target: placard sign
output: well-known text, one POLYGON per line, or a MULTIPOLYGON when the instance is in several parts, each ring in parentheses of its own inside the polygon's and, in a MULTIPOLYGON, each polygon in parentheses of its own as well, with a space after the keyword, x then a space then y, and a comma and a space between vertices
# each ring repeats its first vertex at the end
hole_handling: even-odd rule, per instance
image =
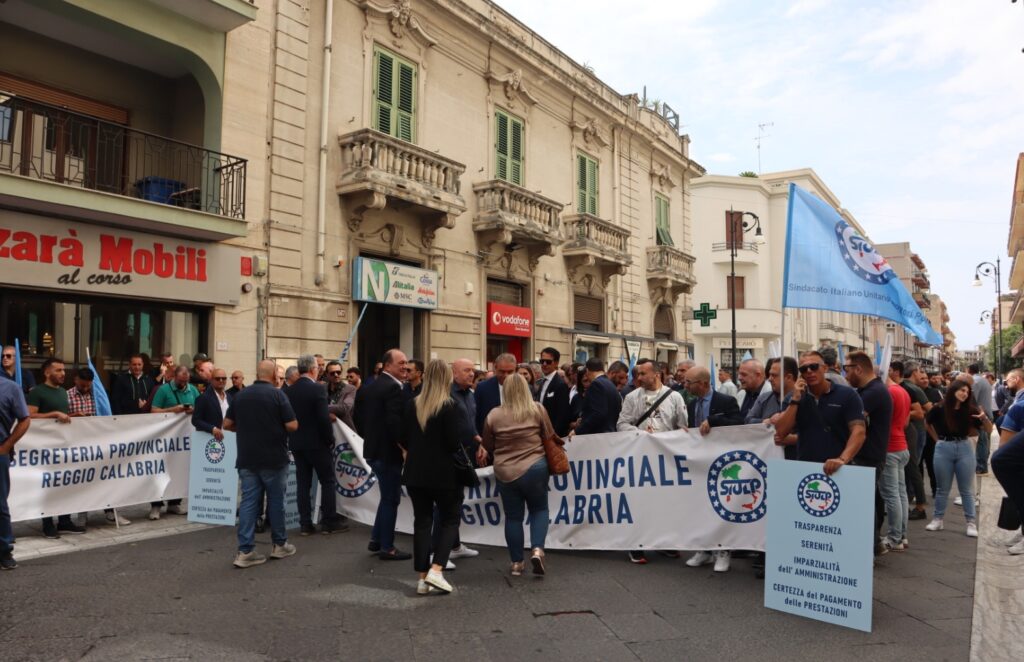
POLYGON ((357 257, 353 264, 353 299, 355 300, 426 309, 436 309, 438 305, 438 272, 369 258, 357 257))
POLYGON ((765 594, 766 607, 867 632, 871 632, 873 576, 874 471, 864 467, 845 466, 830 476, 823 474, 821 463, 768 460, 768 479, 772 487, 772 500, 767 516, 767 548, 765 594))
POLYGON ((223 431, 223 439, 219 440, 209 433, 196 431, 193 435, 189 477, 188 521, 229 526, 235 525, 238 502, 238 472, 235 467, 237 456, 237 445, 235 432, 223 431))

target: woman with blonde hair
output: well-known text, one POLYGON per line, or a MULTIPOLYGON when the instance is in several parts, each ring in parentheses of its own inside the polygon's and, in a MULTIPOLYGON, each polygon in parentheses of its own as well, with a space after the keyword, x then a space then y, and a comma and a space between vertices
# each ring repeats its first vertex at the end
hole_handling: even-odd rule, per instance
POLYGON ((421 392, 415 399, 407 403, 403 418, 403 438, 405 442, 406 456, 402 479, 412 501, 414 514, 414 567, 419 576, 417 594, 428 594, 432 587, 449 594, 453 588, 443 575, 458 529, 464 487, 457 480, 454 455, 460 448, 460 440, 465 432, 464 415, 449 393, 454 373, 445 361, 435 359, 429 362, 424 372, 421 392), (435 505, 440 519, 440 534, 435 554, 431 560, 431 537, 435 505))
POLYGON ((521 576, 524 566, 524 515, 527 508, 530 514, 531 562, 533 574, 545 575, 544 545, 548 527, 548 494, 549 471, 542 440, 555 434, 545 407, 533 400, 526 380, 516 373, 507 377, 502 387, 504 404, 491 410, 486 419, 482 433, 483 445, 492 456, 499 495, 502 500, 505 516, 504 533, 511 560, 511 575, 521 576))

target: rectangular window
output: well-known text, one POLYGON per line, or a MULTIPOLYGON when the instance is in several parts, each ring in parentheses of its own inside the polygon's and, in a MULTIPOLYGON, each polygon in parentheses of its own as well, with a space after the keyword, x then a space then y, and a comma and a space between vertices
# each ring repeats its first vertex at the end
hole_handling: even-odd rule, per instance
POLYGON ((732 277, 727 275, 726 279, 728 308, 732 308, 741 309, 745 308, 745 278, 741 276, 732 277), (735 293, 733 290, 733 280, 735 280, 735 293), (733 299, 735 294, 735 307, 733 299))
POLYGON ((597 161, 589 156, 582 153, 577 153, 577 190, 578 194, 577 209, 578 213, 598 214, 598 180, 599 170, 597 161))
POLYGON ((387 51, 376 47, 374 54, 374 84, 373 129, 409 142, 415 142, 415 122, 417 66, 387 51))
POLYGON ((670 226, 670 207, 669 200, 663 196, 655 195, 656 245, 674 246, 671 235, 670 226))
POLYGON ((13 119, 14 115, 12 107, 8 105, 0 105, 0 142, 11 142, 13 134, 13 119))
POLYGON ((589 331, 602 331, 603 326, 604 308, 604 303, 602 299, 580 295, 574 295, 574 328, 578 330, 589 331))
POLYGON ((522 285, 515 283, 488 278, 487 281, 487 300, 517 306, 523 306, 524 302, 523 289, 522 285))
POLYGON ((495 112, 496 122, 496 177, 514 184, 522 186, 524 179, 524 124, 522 120, 497 108, 495 112))

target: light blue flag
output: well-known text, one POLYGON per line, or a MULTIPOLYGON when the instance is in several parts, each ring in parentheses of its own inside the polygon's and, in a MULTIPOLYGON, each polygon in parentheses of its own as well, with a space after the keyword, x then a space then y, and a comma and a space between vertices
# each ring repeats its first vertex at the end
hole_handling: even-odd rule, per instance
POLYGON ((20 342, 18 338, 15 338, 15 342, 14 346, 15 350, 15 381, 19 388, 23 390, 24 388, 22 374, 20 352, 20 342))
POLYGON ((87 360, 88 368, 94 373, 93 388, 93 394, 97 416, 112 416, 112 409, 109 398, 101 379, 100 375, 96 370, 91 359, 91 357, 87 350, 87 360))
POLYGON ((932 329, 926 317, 886 260, 875 251, 874 247, 840 216, 838 212, 819 198, 791 183, 789 190, 789 201, 783 303, 783 308, 808 308, 877 316, 896 322, 928 344, 942 345, 942 336, 932 329))
POLYGON ((747 361, 752 359, 753 358, 752 354, 748 349, 744 354, 742 358, 743 361, 747 361))
POLYGON ((845 363, 843 344, 839 340, 837 350, 838 356, 838 360, 840 367, 841 374, 845 377, 845 368, 843 367, 845 363))
POLYGON ((875 345, 874 357, 876 366, 880 364, 881 358, 881 347, 877 339, 875 345))
POLYGON ((717 391, 717 373, 715 369, 715 364, 713 356, 709 354, 709 364, 710 380, 710 384, 712 391, 717 391))

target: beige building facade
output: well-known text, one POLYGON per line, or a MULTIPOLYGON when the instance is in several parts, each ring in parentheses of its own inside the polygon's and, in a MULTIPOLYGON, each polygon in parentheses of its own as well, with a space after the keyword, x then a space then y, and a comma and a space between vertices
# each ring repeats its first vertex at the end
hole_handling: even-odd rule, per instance
POLYGON ((691 232, 690 185, 704 170, 689 158, 688 141, 670 108, 618 93, 496 6, 483 0, 385 3, 371 0, 241 0, 145 1, 126 14, 99 0, 10 0, 0 6, 0 38, 16 50, 0 67, 0 232, 24 260, 9 259, 0 246, 0 332, 22 340, 30 367, 53 353, 78 360, 88 347, 109 370, 121 369, 131 352, 188 354, 207 350, 219 365, 248 369, 261 356, 290 360, 306 351, 338 357, 352 337, 346 364, 368 367, 393 345, 420 359, 468 357, 483 366, 504 350, 528 361, 549 344, 568 356, 617 359, 638 342, 640 354, 674 361, 690 353, 688 324, 695 258, 691 232), (81 239, 83 260, 61 263, 61 240, 81 239), (49 264, 39 256, 52 243, 49 264))

